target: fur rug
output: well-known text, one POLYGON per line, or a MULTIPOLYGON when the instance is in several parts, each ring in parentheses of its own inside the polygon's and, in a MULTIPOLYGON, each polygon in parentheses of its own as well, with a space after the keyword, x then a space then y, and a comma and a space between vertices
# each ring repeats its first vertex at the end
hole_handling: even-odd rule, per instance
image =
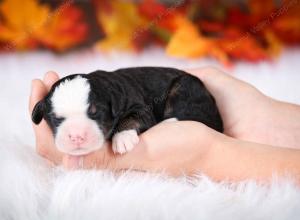
MULTIPOLYGON (((201 61, 195 60, 189 61, 167 58, 161 51, 154 49, 142 55, 112 54, 104 56, 91 51, 63 56, 57 56, 43 52, 33 53, 0 55, 0 91, 1 109, 0 120, 2 124, 0 136, 0 220, 18 220, 95 219, 201 219, 209 220, 259 219, 281 220, 286 219, 300 219, 300 189, 289 179, 274 179, 271 185, 259 185, 251 180, 236 184, 222 183, 216 183, 201 174, 192 178, 183 177, 179 179, 168 178, 162 175, 154 176, 130 172, 117 176, 107 171, 77 171, 67 172, 60 168, 52 168, 34 152, 34 138, 27 109, 27 100, 29 95, 30 79, 37 77, 41 77, 44 72, 51 69, 56 70, 64 75, 77 72, 86 72, 101 68, 108 70, 126 66, 141 65, 171 66, 182 68, 189 68, 214 63, 208 60, 201 61)), ((300 62, 300 50, 288 50, 276 63, 262 63, 257 65, 247 64, 239 64, 231 70, 236 76, 250 82, 267 94, 276 98, 300 104, 300 62)))

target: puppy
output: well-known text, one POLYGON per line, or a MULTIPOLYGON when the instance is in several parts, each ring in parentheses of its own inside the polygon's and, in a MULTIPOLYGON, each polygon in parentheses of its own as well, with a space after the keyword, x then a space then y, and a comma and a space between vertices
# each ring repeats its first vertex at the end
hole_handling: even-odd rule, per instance
POLYGON ((139 140, 138 135, 161 121, 190 120, 201 122, 218 131, 223 132, 223 123, 214 99, 199 79, 180 70, 171 68, 153 67, 139 67, 135 68, 120 69, 112 72, 96 71, 89 74, 77 74, 66 76, 54 84, 47 96, 36 104, 32 113, 32 121, 37 125, 44 118, 52 130, 54 135, 57 148, 63 152, 72 155, 84 155, 101 148, 105 141, 112 140, 112 148, 115 153, 123 154, 133 149, 139 140))

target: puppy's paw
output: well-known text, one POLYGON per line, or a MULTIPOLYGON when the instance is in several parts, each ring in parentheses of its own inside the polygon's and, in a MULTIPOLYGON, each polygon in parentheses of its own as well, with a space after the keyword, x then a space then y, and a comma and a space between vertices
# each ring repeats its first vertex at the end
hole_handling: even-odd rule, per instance
POLYGON ((134 147, 139 142, 139 138, 136 130, 132 129, 130 130, 125 130, 117 133, 113 136, 112 141, 112 149, 114 153, 117 153, 122 154, 131 151, 134 147))
POLYGON ((162 121, 161 122, 161 123, 170 122, 175 122, 179 120, 175 117, 171 118, 169 118, 162 121))

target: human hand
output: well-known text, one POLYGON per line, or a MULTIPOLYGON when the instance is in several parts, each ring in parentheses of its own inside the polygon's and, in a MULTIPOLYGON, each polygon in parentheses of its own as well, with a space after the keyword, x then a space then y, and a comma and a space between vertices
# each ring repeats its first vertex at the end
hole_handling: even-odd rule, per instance
MULTIPOLYGON (((110 143, 108 143, 101 149, 88 155, 77 157, 63 154, 57 150, 52 133, 44 119, 39 125, 33 125, 34 130, 36 137, 36 149, 39 154, 56 164, 62 164, 67 168, 71 169, 82 168, 104 168, 120 170, 125 169, 134 169, 142 171, 161 171, 163 167, 166 172, 177 176, 180 172, 189 173, 196 172, 195 167, 199 167, 207 161, 208 156, 213 146, 217 145, 225 136, 215 131, 200 123, 188 121, 174 122, 165 122, 155 126, 144 133, 140 135, 140 141, 133 151, 122 156, 114 154, 111 149, 110 143)), ((39 80, 33 80, 32 85, 32 90, 29 103, 29 112, 31 113, 34 106, 39 101, 46 95, 51 87, 59 78, 57 74, 53 72, 48 72, 45 76, 43 81, 39 80)))
POLYGON ((226 136, 217 132, 201 123, 190 121, 179 121, 177 122, 163 122, 156 125, 140 135, 140 141, 131 152, 123 155, 115 154, 112 152, 110 143, 108 143, 101 149, 90 154, 78 157, 68 156, 64 156, 64 165, 66 168, 73 169, 81 168, 88 169, 94 168, 99 169, 108 169, 117 171, 130 169, 132 170, 154 172, 164 172, 173 176, 178 176, 184 174, 190 175, 199 172, 202 168, 210 166, 212 154, 219 144, 227 140, 226 136))
POLYGON ((207 88, 215 98, 218 107, 224 123, 224 133, 235 138, 259 143, 292 148, 299 148, 300 134, 300 107, 298 106, 278 101, 271 98, 263 94, 251 85, 235 78, 217 69, 208 67, 188 70, 186 71, 201 79, 207 88))
MULTIPOLYGON (((44 157, 56 165, 61 163, 63 155, 61 152, 59 152, 55 146, 55 144, 52 132, 47 124, 45 120, 42 120, 40 124, 36 125, 32 123, 36 139, 36 149, 37 153, 44 157)), ((53 72, 48 72, 45 76, 43 80, 35 79, 32 81, 31 88, 31 92, 29 100, 29 110, 30 116, 36 103, 41 100, 46 96, 49 91, 51 87, 59 78, 57 74, 53 72)))

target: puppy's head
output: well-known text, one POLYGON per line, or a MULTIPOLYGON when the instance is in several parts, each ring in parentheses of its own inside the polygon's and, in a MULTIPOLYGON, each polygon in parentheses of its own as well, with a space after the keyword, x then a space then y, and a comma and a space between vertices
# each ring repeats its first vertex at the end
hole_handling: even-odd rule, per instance
POLYGON ((45 98, 37 103, 32 113, 32 120, 35 124, 39 124, 44 117, 53 132, 57 148, 62 152, 73 155, 80 155, 87 154, 102 147, 109 132, 112 128, 112 123, 113 121, 108 101, 105 97, 100 97, 99 91, 94 91, 88 78, 84 75, 79 74, 66 77, 54 84, 49 93, 45 98))

